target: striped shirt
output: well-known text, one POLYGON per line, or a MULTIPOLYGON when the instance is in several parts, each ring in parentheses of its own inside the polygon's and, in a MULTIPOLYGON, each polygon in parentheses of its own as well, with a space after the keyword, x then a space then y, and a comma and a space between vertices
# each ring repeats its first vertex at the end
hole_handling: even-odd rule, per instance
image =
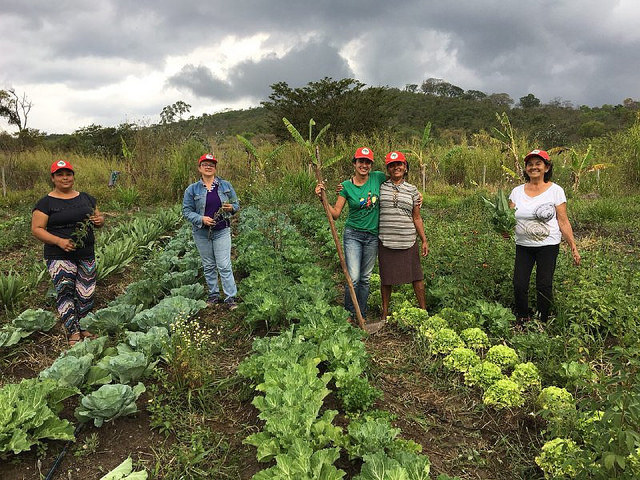
POLYGON ((412 212, 419 199, 419 194, 417 189, 414 185, 410 184, 405 181, 398 185, 394 185, 391 180, 387 180, 380 187, 380 205, 379 238, 384 247, 392 249, 407 249, 413 246, 416 242, 417 232, 413 221, 412 212))

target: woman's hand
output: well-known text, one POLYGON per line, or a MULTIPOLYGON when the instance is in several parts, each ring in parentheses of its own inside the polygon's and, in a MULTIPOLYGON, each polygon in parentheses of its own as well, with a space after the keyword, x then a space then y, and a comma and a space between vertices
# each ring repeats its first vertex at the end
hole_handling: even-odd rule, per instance
POLYGON ((223 204, 222 205, 222 209, 226 212, 233 212, 233 205, 229 203, 225 203, 223 204))
POLYGON ((577 246, 573 245, 571 248, 571 252, 573 257, 574 264, 577 266, 579 266, 581 262, 581 257, 578 251, 577 246))
POLYGON ((99 213, 95 213, 89 217, 89 219, 94 226, 98 228, 101 228, 104 224, 105 220, 104 215, 103 215, 99 213))
POLYGON ((202 219, 202 224, 205 226, 213 226, 215 222, 214 222, 213 218, 212 218, 208 216, 203 216, 202 219))
POLYGON ((429 252, 429 248, 428 243, 424 242, 422 243, 421 254, 424 258, 425 257, 427 256, 429 252))
POLYGON ((316 185, 315 190, 315 194, 321 199, 322 191, 325 190, 325 186, 323 182, 320 182, 316 185))
POLYGON ((66 252, 71 252, 75 250, 76 249, 74 244, 72 240, 68 239, 61 238, 57 241, 56 245, 61 249, 66 252))

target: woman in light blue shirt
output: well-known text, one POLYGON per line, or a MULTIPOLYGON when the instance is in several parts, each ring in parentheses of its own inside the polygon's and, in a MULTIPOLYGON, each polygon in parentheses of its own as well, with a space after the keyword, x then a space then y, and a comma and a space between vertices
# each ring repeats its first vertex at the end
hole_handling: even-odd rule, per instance
POLYGON ((202 259, 204 274, 209 290, 208 305, 215 305, 221 301, 218 275, 220 275, 222 290, 225 296, 224 303, 232 310, 237 307, 236 301, 237 289, 233 274, 231 260, 231 240, 230 217, 239 210, 238 198, 230 182, 216 176, 217 160, 211 153, 200 156, 198 169, 202 179, 188 186, 184 193, 182 211, 184 217, 191 222, 194 240, 202 259))

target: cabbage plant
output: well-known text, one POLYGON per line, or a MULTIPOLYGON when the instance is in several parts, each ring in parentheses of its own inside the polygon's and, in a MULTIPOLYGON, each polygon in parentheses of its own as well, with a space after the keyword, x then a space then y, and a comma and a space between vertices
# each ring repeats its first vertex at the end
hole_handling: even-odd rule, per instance
POLYGON ((121 384, 110 384, 104 385, 94 392, 81 398, 81 404, 75 409, 75 415, 78 420, 83 423, 93 420, 95 426, 98 427, 102 426, 104 422, 112 420, 119 417, 132 414, 137 412, 136 401, 145 390, 143 383, 138 383, 134 388, 121 384))

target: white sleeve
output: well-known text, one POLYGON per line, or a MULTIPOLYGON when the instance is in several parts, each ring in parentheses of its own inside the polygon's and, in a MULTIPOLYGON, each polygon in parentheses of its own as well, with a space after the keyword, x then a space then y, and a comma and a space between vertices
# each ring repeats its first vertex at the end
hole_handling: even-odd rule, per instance
POLYGON ((508 198, 512 203, 516 204, 516 191, 518 187, 514 187, 511 192, 508 198))
POLYGON ((557 188, 555 191, 554 197, 555 205, 557 206, 567 202, 566 196, 564 191, 563 188, 556 184, 557 188))

